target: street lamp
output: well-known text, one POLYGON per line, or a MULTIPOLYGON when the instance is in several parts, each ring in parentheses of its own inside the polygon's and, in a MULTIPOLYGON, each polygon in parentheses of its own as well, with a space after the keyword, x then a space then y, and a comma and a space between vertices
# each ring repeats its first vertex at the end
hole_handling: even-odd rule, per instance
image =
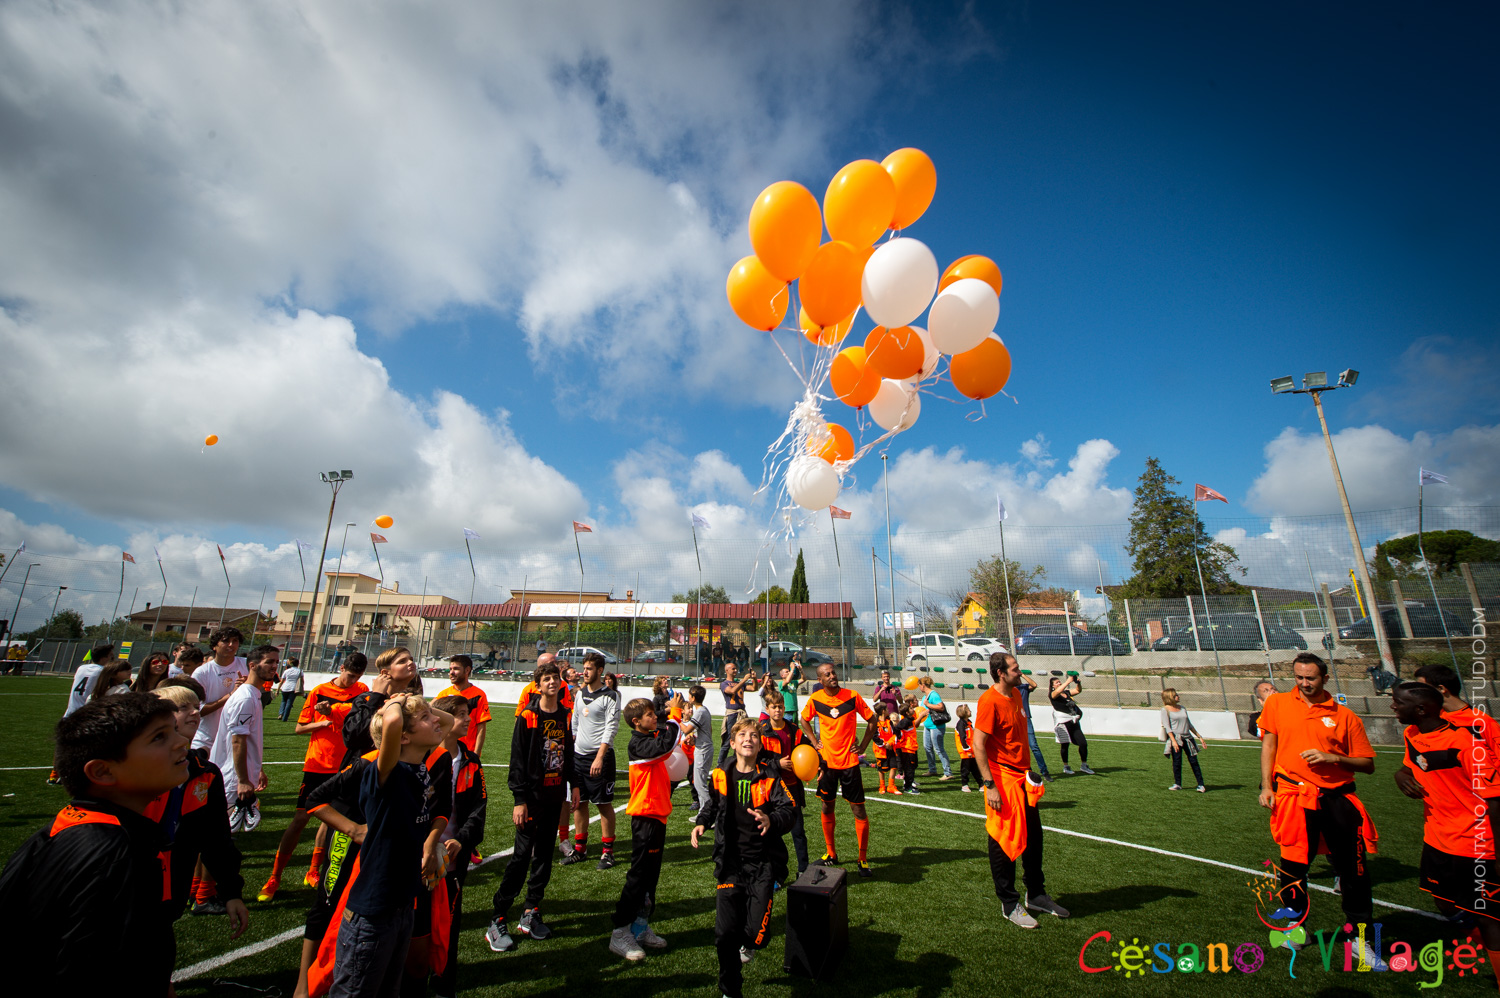
POLYGON ((310 665, 306 657, 310 654, 317 599, 333 516, 338 494, 344 483, 353 478, 353 472, 349 470, 324 472, 320 476, 322 481, 330 486, 332 494, 318 567, 308 620, 304 631, 303 658, 306 667, 310 665))
POLYGON ((1326 372, 1308 372, 1303 377, 1302 388, 1295 388, 1293 377, 1287 376, 1274 379, 1270 382, 1273 393, 1307 394, 1311 396, 1320 424, 1353 549, 1358 580, 1365 591, 1370 611, 1369 615, 1383 667, 1392 672, 1396 669, 1379 610, 1377 596, 1371 580, 1342 478, 1320 398, 1321 393, 1355 385, 1359 375, 1359 371, 1347 369, 1339 373, 1337 384, 1329 385, 1326 372))
MULTIPOLYGON (((331 584, 330 591, 328 595, 329 605, 325 611, 320 644, 325 648, 333 609, 333 602, 337 595, 336 591, 339 579, 341 575, 342 562, 347 542, 348 529, 358 524, 353 522, 346 522, 340 553, 336 569, 334 582, 331 584)), ((352 607, 351 609, 351 622, 352 620, 352 607)))
MULTIPOLYGON (((44 640, 50 640, 50 636, 51 628, 57 615, 61 592, 69 588, 69 586, 59 585, 57 594, 54 603, 54 613, 48 621, 44 640)), ((52 662, 54 669, 55 667, 59 646, 55 646, 52 662)))

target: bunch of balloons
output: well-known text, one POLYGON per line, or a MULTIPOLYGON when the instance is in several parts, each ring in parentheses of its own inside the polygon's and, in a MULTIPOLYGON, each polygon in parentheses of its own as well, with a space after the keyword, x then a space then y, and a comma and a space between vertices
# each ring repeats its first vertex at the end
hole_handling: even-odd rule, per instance
POLYGON ((936 193, 936 170, 930 158, 920 150, 904 147, 879 162, 860 159, 843 167, 831 180, 821 205, 807 188, 790 180, 773 183, 758 196, 748 218, 752 254, 734 264, 725 287, 732 309, 748 326, 770 332, 780 327, 791 309, 795 281, 798 331, 826 355, 812 369, 804 399, 793 410, 786 434, 797 445, 786 470, 785 485, 792 500, 806 509, 824 509, 837 497, 843 472, 874 445, 913 426, 921 414, 920 390, 945 374, 962 396, 980 401, 1001 392, 1010 375, 1012 359, 996 333, 1002 277, 998 266, 986 256, 964 255, 940 272, 935 255, 923 242, 899 234, 923 215, 936 193), (825 381, 834 398, 857 410, 863 408, 885 435, 857 451, 848 428, 822 419, 819 403, 825 381), (876 323, 860 345, 843 345, 861 309, 876 323), (926 313, 926 327, 914 324, 926 313))

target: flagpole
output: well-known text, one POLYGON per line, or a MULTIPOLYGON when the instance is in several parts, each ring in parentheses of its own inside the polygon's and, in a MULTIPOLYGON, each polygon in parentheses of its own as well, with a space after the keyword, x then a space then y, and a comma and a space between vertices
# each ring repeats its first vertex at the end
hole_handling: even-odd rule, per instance
POLYGON ((638 570, 636 587, 634 591, 635 606, 633 608, 630 648, 630 656, 632 660, 635 654, 636 632, 637 623, 639 615, 641 599, 640 594, 640 574, 638 570))
POLYGON ((1205 607, 1205 612, 1210 632, 1211 644, 1214 654, 1225 710, 1229 710, 1227 697, 1211 614, 1207 601, 1206 592, 1199 554, 1199 539, 1196 489, 1195 485, 1195 495, 1193 501, 1194 519, 1194 551, 1195 563, 1200 584, 1200 591, 1205 607))
POLYGON ((519 608, 517 612, 517 626, 515 642, 515 655, 513 665, 519 666, 520 658, 521 631, 525 613, 529 576, 523 574, 523 589, 519 608))
POLYGON ((426 597, 428 589, 428 576, 424 575, 424 584, 418 617, 419 627, 417 646, 417 660, 419 664, 424 660, 423 655, 425 649, 427 624, 428 622, 425 616, 426 597))
POLYGON ((254 638, 258 629, 263 609, 264 601, 268 585, 263 585, 262 595, 258 603, 255 621, 252 627, 251 643, 254 644, 254 638))
POLYGON ((221 560, 221 564, 226 580, 226 594, 223 606, 221 608, 221 615, 219 624, 222 629, 225 614, 227 611, 227 606, 232 590, 232 586, 227 571, 227 564, 220 546, 218 550, 221 560))
MULTIPOLYGON (((300 539, 294 538, 294 545, 296 546, 299 559, 299 567, 301 571, 302 585, 295 610, 287 645, 288 655, 290 652, 291 638, 297 630, 297 617, 300 613, 301 596, 306 590, 306 583, 305 562, 302 556, 302 543, 300 539)), ((305 648, 300 655, 301 660, 306 658, 305 648)))
POLYGON ((153 636, 159 633, 159 627, 162 608, 166 603, 168 588, 167 581, 164 574, 164 568, 158 552, 157 555, 158 564, 164 586, 164 590, 162 600, 158 607, 158 612, 154 621, 152 631, 153 636))
POLYGON ((879 662, 881 658, 881 645, 880 641, 882 628, 880 619, 878 585, 877 561, 874 545, 871 549, 872 563, 872 586, 874 595, 875 611, 876 661, 879 662))
POLYGON ((841 561, 837 538, 836 521, 830 505, 829 510, 830 522, 835 550, 840 602, 839 618, 840 626, 840 647, 846 680, 851 679, 851 674, 849 662, 849 650, 847 646, 845 620, 843 613, 844 593, 843 595, 841 561))
POLYGON ((475 589, 477 582, 477 573, 474 564, 467 531, 464 538, 466 549, 471 566, 471 593, 466 610, 467 621, 469 634, 468 651, 472 654, 473 640, 473 604, 475 589))
MULTIPOLYGON (((573 645, 576 649, 578 644, 581 621, 582 594, 584 582, 584 571, 581 553, 581 547, 578 537, 579 532, 575 524, 573 532, 575 540, 575 549, 577 553, 580 571, 580 580, 578 594, 578 602, 575 608, 575 631, 573 645)), ((701 598, 701 581, 700 583, 700 600, 701 598)))
POLYGON ((372 549, 377 560, 377 566, 379 574, 379 581, 377 585, 377 599, 371 621, 370 627, 367 631, 365 642, 364 652, 368 657, 369 649, 369 641, 371 634, 378 625, 379 610, 381 603, 383 579, 383 566, 378 554, 378 546, 375 541, 375 534, 371 532, 372 549))
POLYGON ((196 603, 196 594, 198 587, 195 585, 188 610, 187 618, 184 623, 183 628, 183 641, 191 643, 196 646, 196 639, 189 639, 188 635, 188 631, 191 621, 191 615, 196 603))
POLYGON ((119 591, 112 618, 110 624, 108 635, 111 640, 113 639, 113 630, 115 622, 118 618, 118 609, 123 597, 124 571, 125 561, 122 552, 120 582, 119 591))
POLYGON ((899 665, 896 637, 899 618, 897 614, 894 585, 893 551, 892 547, 889 496, 887 455, 883 453, 881 457, 882 461, 885 503, 887 544, 888 544, 888 576, 890 599, 892 610, 892 657, 899 665))
POLYGON ((0 568, 0 583, 2 583, 5 576, 8 572, 9 567, 13 564, 15 560, 25 548, 24 540, 10 558, 0 568))
POLYGON ((1008 577, 1008 561, 1005 546, 1003 523, 1005 516, 1001 514, 998 521, 1000 534, 1002 569, 1006 602, 1006 614, 1008 634, 1008 648, 1014 653, 1015 633, 1013 617, 1013 609, 1008 577))
POLYGON ((1419 467, 1419 516, 1418 539, 1419 553, 1434 601, 1434 606, 1448 646, 1455 671, 1458 665, 1451 637, 1447 629, 1445 620, 1425 552, 1423 542, 1423 493, 1426 475, 1425 470, 1419 467))

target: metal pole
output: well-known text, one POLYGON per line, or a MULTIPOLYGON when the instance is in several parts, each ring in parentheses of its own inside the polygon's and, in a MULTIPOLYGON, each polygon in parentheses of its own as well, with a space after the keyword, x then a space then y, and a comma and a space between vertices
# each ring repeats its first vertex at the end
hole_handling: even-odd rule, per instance
POLYGON ((1418 538, 1419 555, 1421 558, 1440 624, 1449 648, 1454 669, 1458 670, 1458 665, 1452 639, 1447 629, 1440 602, 1423 546, 1423 486, 1422 477, 1419 470, 1419 515, 1418 538))
POLYGON ((847 643, 845 621, 843 608, 844 598, 842 583, 841 559, 838 546, 836 526, 836 519, 833 515, 831 505, 829 513, 836 558, 836 572, 838 580, 840 609, 840 649, 844 667, 844 675, 846 680, 852 680, 852 667, 850 663, 849 647, 847 643))
POLYGON ((1329 456, 1332 470, 1351 541, 1359 580, 1370 602, 1369 615, 1383 666, 1395 674, 1396 668, 1380 614, 1375 590, 1369 576, 1368 569, 1334 450, 1319 393, 1311 392, 1329 456))
MULTIPOLYGON (((578 595, 578 602, 575 608, 575 632, 573 645, 576 649, 578 645, 581 621, 582 603, 582 594, 584 583, 584 569, 581 554, 581 545, 578 539, 578 531, 575 526, 573 533, 575 540, 575 549, 577 553, 580 571, 580 581, 578 595)), ((700 577, 699 603, 700 601, 699 622, 701 628, 701 575, 700 577)))
POLYGON ((369 639, 377 626, 382 595, 381 590, 383 583, 383 566, 379 558, 378 551, 373 532, 371 532, 372 549, 377 559, 379 578, 377 585, 377 598, 371 621, 370 627, 366 635, 364 653, 368 656, 369 648, 369 639))
MULTIPOLYGON (((196 604, 196 598, 197 586, 195 585, 188 610, 187 617, 183 626, 183 640, 186 642, 190 640, 188 636, 188 630, 191 623, 191 616, 196 604)), ((191 643, 196 644, 196 639, 192 639, 191 643)))
POLYGON ((477 583, 477 571, 474 565, 468 534, 464 537, 466 549, 471 566, 471 595, 466 610, 466 614, 469 633, 468 651, 472 654, 473 634, 474 630, 473 621, 473 604, 475 588, 477 583))
POLYGON ((893 553, 891 535, 891 523, 889 499, 887 455, 883 453, 881 457, 882 461, 885 500, 886 528, 888 551, 888 577, 890 597, 890 603, 892 610, 892 658, 899 666, 899 656, 896 639, 898 620, 894 582, 893 553))
POLYGON ((872 584, 874 593, 875 611, 876 663, 881 660, 881 646, 880 641, 882 629, 880 619, 878 585, 877 562, 874 546, 872 545, 871 555, 872 559, 872 584))
POLYGON ((424 584, 418 614, 418 626, 417 645, 418 649, 417 660, 419 664, 424 660, 423 656, 427 637, 427 620, 425 616, 426 598, 428 586, 428 577, 424 575, 424 584))
POLYGON ((15 559, 25 548, 24 540, 10 558, 6 560, 0 568, 0 583, 3 583, 3 579, 8 572, 9 568, 14 562, 15 559))
MULTIPOLYGON (((323 626, 321 630, 322 638, 320 644, 325 650, 339 583, 341 577, 342 561, 346 546, 348 528, 357 524, 351 523, 346 523, 335 573, 335 577, 330 586, 327 601, 327 608, 325 612, 323 626)), ((319 663, 321 666, 321 651, 320 653, 319 663)))
POLYGON ((1201 653, 1201 642, 1199 641, 1196 623, 1196 614, 1190 596, 1185 597, 1185 601, 1189 612, 1190 625, 1193 632, 1195 647, 1195 652, 1201 653))
MULTIPOLYGON (((630 659, 634 660, 636 640, 636 634, 641 602, 640 589, 640 573, 638 572, 636 586, 633 593, 634 601, 630 642, 630 659)), ((701 588, 701 574, 700 576, 700 590, 701 588)))
MULTIPOLYGON (((310 658, 318 593, 320 586, 323 566, 331 530, 331 524, 338 493, 343 483, 342 478, 329 482, 332 492, 323 542, 309 608, 309 616, 305 625, 302 653, 302 667, 306 672, 315 666, 310 658)), ((316 665, 321 670, 321 653, 316 665)), ((302 554, 299 543, 299 559, 302 554)), ((305 591, 305 569, 303 587, 305 591)), ((298 606, 300 610, 300 593, 298 606)))
MULTIPOLYGON (((67 586, 59 586, 59 590, 54 602, 54 612, 51 619, 48 622, 46 636, 43 640, 49 640, 50 636, 51 626, 57 615, 61 592, 67 589, 67 586)), ((54 648, 51 664, 52 669, 55 670, 59 650, 63 642, 59 642, 54 648)))
MULTIPOLYGON (((118 609, 123 597, 124 571, 125 562, 122 555, 121 566, 121 571, 119 591, 107 634, 107 637, 112 641, 115 622, 118 619, 118 609)), ((19 601, 18 599, 17 614, 19 611, 19 601)), ((22 590, 24 593, 24 581, 22 590)))
POLYGON ((1063 609, 1065 620, 1065 633, 1067 634, 1069 647, 1069 655, 1076 658, 1076 651, 1070 615, 1066 597, 1064 598, 1063 605, 1063 609))
POLYGON ((1197 501, 1196 497, 1193 502, 1194 518, 1194 549, 1195 563, 1200 584, 1200 591, 1205 604, 1205 612, 1210 633, 1211 644, 1219 677, 1225 710, 1229 709, 1216 637, 1206 593, 1199 555, 1199 521, 1197 511, 1197 501))
POLYGON ((1268 672, 1268 679, 1274 681, 1274 675, 1272 671, 1271 659, 1268 636, 1263 619, 1262 610, 1258 598, 1258 592, 1252 588, 1251 593, 1256 616, 1265 653, 1268 672))
POLYGON ((1117 707, 1124 707, 1119 686, 1117 665, 1113 649, 1112 629, 1110 623, 1110 600, 1104 589, 1104 582, 1102 572, 1102 563, 1096 557, 1096 567, 1099 579, 1100 593, 1104 598, 1106 603, 1105 610, 1106 636, 1110 651, 1111 666, 1114 676, 1117 698, 1117 707))
POLYGON ((219 552, 221 559, 221 567, 226 579, 226 594, 223 605, 221 607, 221 614, 219 622, 221 628, 227 611, 227 606, 232 590, 232 586, 227 571, 227 565, 220 547, 219 552))
POLYGON ((159 632, 159 627, 162 609, 166 602, 168 589, 167 582, 165 578, 162 562, 158 554, 158 564, 163 582, 164 588, 162 600, 158 607, 158 612, 154 621, 152 631, 153 637, 159 632))
POLYGON ((523 574, 523 589, 519 608, 517 612, 517 629, 515 641, 515 655, 513 664, 518 667, 520 660, 521 632, 527 604, 527 587, 529 580, 529 576, 523 574))
MULTIPOLYGON (((23 578, 23 583, 18 594, 15 611, 12 616, 11 626, 10 630, 12 634, 15 632, 22 600, 31 569, 38 566, 39 562, 29 565, 23 578)), ((122 562, 122 578, 123 576, 123 560, 122 562)))
POLYGON ((1003 519, 999 521, 1002 566, 1006 603, 1006 617, 1008 633, 1007 647, 1012 653, 1014 650, 1015 634, 1012 603, 1008 578, 1008 561, 1005 549, 1003 519))

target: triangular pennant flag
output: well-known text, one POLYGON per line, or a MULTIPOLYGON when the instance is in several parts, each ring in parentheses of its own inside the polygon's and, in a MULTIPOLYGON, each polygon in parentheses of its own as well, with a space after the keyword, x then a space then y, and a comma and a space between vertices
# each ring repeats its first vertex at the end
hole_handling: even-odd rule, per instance
POLYGON ((130 553, 126 552, 122 552, 123 561, 133 564, 137 562, 130 553))
POLYGON ((1201 484, 1195 484, 1195 492, 1194 501, 1218 500, 1226 503, 1230 502, 1226 498, 1214 490, 1201 484))
POLYGON ((693 527, 697 528, 712 529, 708 520, 704 517, 694 512, 691 517, 693 527))
POLYGON ((851 518, 851 513, 848 511, 835 506, 829 505, 830 515, 836 519, 843 519, 847 520, 851 518))
POLYGON ((221 562, 225 561, 225 556, 221 546, 216 544, 217 551, 220 558, 221 558, 221 562))
POLYGON ((1434 472, 1419 467, 1419 485, 1423 485, 1429 483, 1448 484, 1448 479, 1444 476, 1434 472))
POLYGON ((370 536, 373 543, 377 544, 380 543, 386 543, 388 542, 386 537, 377 533, 371 532, 370 536))
POLYGON ((463 533, 466 540, 475 540, 480 539, 480 535, 470 528, 464 527, 463 529, 463 533))
POLYGON ((576 520, 572 521, 574 533, 593 532, 593 528, 576 520))

